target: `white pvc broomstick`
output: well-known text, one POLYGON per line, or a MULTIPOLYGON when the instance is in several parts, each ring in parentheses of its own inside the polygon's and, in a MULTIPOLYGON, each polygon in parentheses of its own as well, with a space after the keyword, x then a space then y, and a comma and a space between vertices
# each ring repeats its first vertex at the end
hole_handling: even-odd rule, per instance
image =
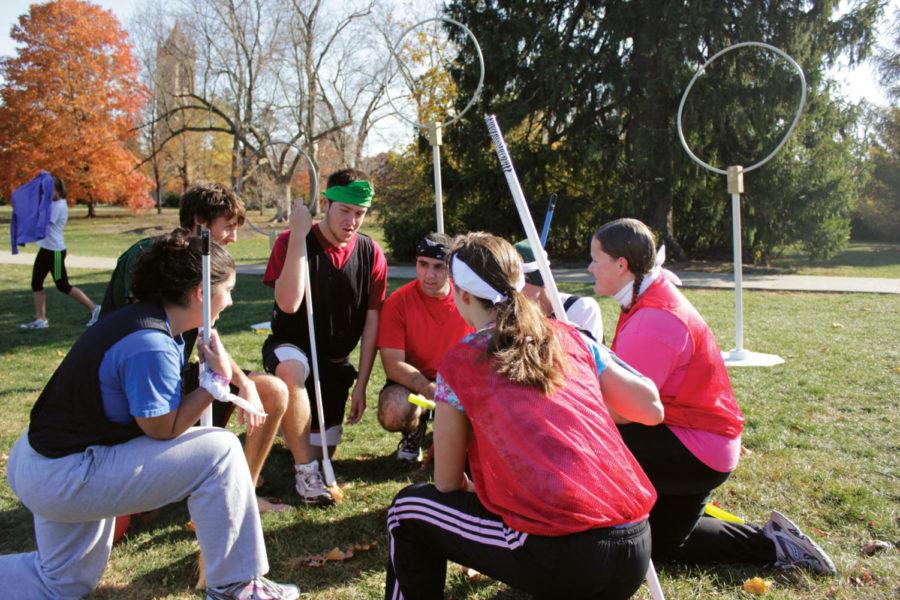
MULTIPOLYGON (((205 227, 201 229, 202 251, 202 306, 203 318, 202 337, 206 347, 209 348, 210 338, 211 305, 210 298, 211 291, 210 278, 210 231, 205 227)), ((212 427, 212 406, 210 403, 206 408, 202 414, 200 420, 200 425, 204 427, 212 427)), ((205 363, 200 367, 205 369, 205 363)))
MULTIPOLYGON (((517 209, 521 221, 530 245, 535 250, 534 254, 550 300, 556 318, 563 322, 569 323, 554 279, 549 267, 549 263, 542 249, 542 245, 524 196, 521 186, 515 172, 508 150, 496 119, 495 115, 486 115, 485 120, 517 209)), ((664 595, 651 560, 646 575, 647 583, 653 600, 664 600, 664 595)))
MULTIPOLYGON (((207 348, 210 348, 211 314, 210 238, 208 229, 201 228, 202 254, 202 308, 203 316, 202 339, 207 348)), ((223 398, 219 398, 220 401, 229 401, 247 413, 263 417, 267 415, 259 408, 243 398, 230 392, 223 398)), ((206 427, 212 426, 212 405, 208 405, 202 414, 200 420, 200 425, 206 427)), ((205 362, 201 366, 202 370, 208 368, 205 362)))
MULTIPOLYGON (((301 258, 304 281, 304 291, 310 342, 312 368, 314 381, 314 389, 323 459, 322 465, 325 482, 334 495, 338 489, 335 476, 328 452, 320 376, 318 364, 313 308, 309 271, 309 267, 306 255, 301 258)), ((340 499, 335 496, 335 500, 340 499)))

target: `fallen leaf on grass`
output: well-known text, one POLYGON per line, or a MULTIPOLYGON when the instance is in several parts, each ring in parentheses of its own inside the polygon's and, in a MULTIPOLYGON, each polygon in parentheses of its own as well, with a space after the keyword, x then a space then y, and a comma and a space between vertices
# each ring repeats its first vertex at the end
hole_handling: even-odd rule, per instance
POLYGON ((300 565, 313 568, 318 568, 323 567, 328 561, 345 561, 353 557, 356 553, 368 551, 376 547, 377 542, 351 544, 346 550, 341 550, 338 546, 323 554, 308 555, 296 558, 291 560, 292 566, 300 565))
POLYGON ((743 586, 742 585, 744 591, 757 595, 761 595, 767 593, 773 585, 773 581, 765 580, 759 577, 755 577, 744 581, 743 586))
POLYGON ((254 333, 259 335, 269 333, 267 330, 259 329, 254 329, 254 333))
POLYGON ((335 504, 340 504, 344 499, 344 493, 338 485, 327 486, 331 493, 334 500, 335 504))
POLYGON ((862 554, 866 556, 871 556, 884 550, 893 549, 894 545, 889 542, 881 540, 874 540, 869 542, 862 547, 862 554))
POLYGON ((468 580, 472 581, 480 579, 484 577, 481 573, 474 569, 470 568, 465 570, 465 575, 468 580))
POLYGON ((66 356, 66 353, 60 350, 57 350, 57 356, 63 358, 66 356))
POLYGON ((876 582, 874 578, 866 567, 859 567, 854 574, 848 577, 848 583, 855 587, 874 586, 876 582))
POLYGON ((837 329, 846 327, 842 324, 837 322, 835 322, 831 324, 831 327, 837 329))

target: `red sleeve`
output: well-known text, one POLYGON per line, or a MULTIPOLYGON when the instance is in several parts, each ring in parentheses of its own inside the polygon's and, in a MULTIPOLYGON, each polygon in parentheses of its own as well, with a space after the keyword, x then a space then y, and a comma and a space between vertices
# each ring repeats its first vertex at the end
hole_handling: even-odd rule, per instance
POLYGON ((280 233, 277 238, 271 252, 263 278, 263 283, 273 288, 283 268, 286 256, 290 234, 290 230, 280 233))
POLYGON ((379 325, 377 343, 378 348, 389 348, 405 350, 405 330, 401 298, 397 289, 384 303, 379 316, 379 325))
POLYGON ((372 276, 370 287, 369 306, 369 310, 380 310, 385 300, 387 283, 387 264, 385 256, 379 245, 373 239, 374 253, 372 276))

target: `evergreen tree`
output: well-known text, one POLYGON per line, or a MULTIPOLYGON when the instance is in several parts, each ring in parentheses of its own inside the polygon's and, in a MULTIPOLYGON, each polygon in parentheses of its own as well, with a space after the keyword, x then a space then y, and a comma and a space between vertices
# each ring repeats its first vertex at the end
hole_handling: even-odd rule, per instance
MULTIPOLYGON (((448 6, 448 15, 468 26, 480 41, 486 62, 486 80, 479 107, 447 133, 446 213, 468 228, 482 228, 520 238, 522 232, 482 120, 483 113, 496 113, 537 222, 543 216, 544 198, 553 191, 560 196, 548 249, 553 255, 583 253, 589 233, 606 219, 633 215, 649 223, 669 245, 670 252, 726 252, 730 246, 730 208, 724 180, 696 166, 680 148, 674 118, 680 97, 695 70, 716 51, 741 41, 765 41, 785 50, 802 65, 811 91, 800 126, 776 161, 746 177, 748 193, 744 221, 748 259, 766 260, 797 239, 818 254, 838 248, 849 232, 848 212, 856 193, 847 162, 851 113, 832 101, 824 70, 842 56, 858 62, 869 54, 874 24, 882 9, 879 0, 858 0, 838 17, 836 0, 815 3, 798 0, 783 2, 716 0, 456 0, 448 6)), ((781 60, 762 50, 741 49, 718 60, 694 86, 685 111, 685 130, 694 152, 716 166, 748 165, 769 153, 782 137, 797 105, 799 90, 796 75, 781 60)), ((478 64, 462 38, 455 76, 459 90, 474 89, 478 64)))

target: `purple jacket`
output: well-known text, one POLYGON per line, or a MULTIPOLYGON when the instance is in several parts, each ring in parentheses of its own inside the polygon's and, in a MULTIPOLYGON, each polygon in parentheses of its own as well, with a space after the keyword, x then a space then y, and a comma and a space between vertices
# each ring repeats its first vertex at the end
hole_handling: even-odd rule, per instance
POLYGON ((12 254, 18 254, 18 246, 23 246, 27 243, 43 239, 46 235, 51 213, 51 205, 53 200, 54 180, 52 175, 45 171, 41 171, 34 179, 14 190, 12 196, 13 211, 10 226, 11 250, 12 254))

